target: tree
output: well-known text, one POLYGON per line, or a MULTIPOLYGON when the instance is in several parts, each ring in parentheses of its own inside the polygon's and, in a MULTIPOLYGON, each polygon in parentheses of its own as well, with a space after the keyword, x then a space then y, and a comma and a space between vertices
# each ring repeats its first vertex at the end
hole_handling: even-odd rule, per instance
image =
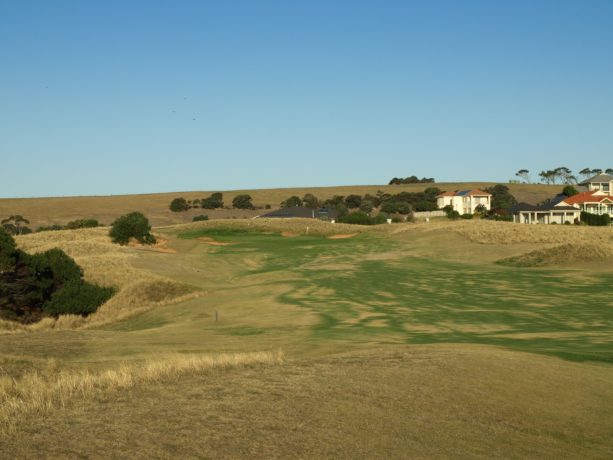
POLYGON ((568 185, 564 187, 562 191, 562 194, 568 197, 575 195, 579 193, 572 185, 568 185))
POLYGON ((513 206, 517 205, 517 201, 513 195, 509 193, 509 189, 506 185, 498 184, 496 185, 485 189, 486 192, 492 194, 492 198, 491 207, 493 211, 498 213, 502 210, 506 210, 513 206))
POLYGON ((305 207, 314 209, 320 207, 320 203, 316 196, 310 193, 308 193, 303 196, 302 200, 305 207))
POLYGON ((217 192, 212 194, 207 198, 202 199, 200 203, 202 208, 207 209, 217 209, 223 207, 223 193, 217 192))
POLYGON ((531 183, 529 170, 525 169, 521 169, 515 174, 518 178, 519 177, 525 181, 523 182, 529 183, 527 184, 531 183))
POLYGON ((608 168, 605 170, 605 174, 609 175, 613 175, 613 168, 608 168))
POLYGON ((361 207, 360 206, 362 201, 362 197, 360 195, 353 194, 349 195, 345 198, 345 204, 349 209, 353 209, 361 207))
POLYGON ((30 233, 33 231, 23 224, 27 224, 31 223, 21 215, 11 215, 9 218, 3 219, 0 223, 7 233, 14 235, 20 235, 30 233))
POLYGON ((141 212, 133 212, 120 217, 113 222, 109 235, 114 243, 122 245, 127 245, 132 237, 142 244, 154 244, 156 241, 155 237, 150 233, 151 227, 147 218, 141 212))
POLYGON ((572 172, 569 168, 565 167, 559 167, 554 170, 554 174, 556 178, 560 180, 562 183, 567 184, 576 183, 576 178, 573 174, 572 176, 572 172))
POLYGON ((247 194, 239 194, 233 199, 232 203, 234 208, 241 209, 254 209, 254 207, 251 200, 252 200, 251 196, 247 194))
POLYGON ((487 212, 487 209, 485 205, 483 204, 478 204, 475 208, 475 213, 483 215, 484 214, 487 212))
POLYGON ((592 169, 590 168, 585 168, 580 171, 579 170, 579 175, 585 180, 590 178, 591 176, 592 178, 592 169))
POLYGON ((182 212, 186 211, 190 209, 190 205, 189 204, 183 197, 179 197, 172 200, 169 207, 172 212, 182 212))
POLYGON ((4 230, 5 229, 0 228, 0 274, 6 271, 12 271, 15 267, 16 260, 17 254, 16 244, 12 236, 4 230))
POLYGON ((368 200, 362 200, 359 209, 363 212, 370 215, 374 208, 372 201, 368 200))
POLYGON ((281 203, 281 207, 283 208, 294 207, 300 207, 303 205, 303 201, 297 196, 292 196, 287 199, 281 203))
POLYGON ((592 176, 596 176, 597 175, 602 174, 603 170, 598 168, 594 168, 596 169, 592 169, 591 172, 592 176))
POLYGON ((547 184, 551 184, 555 183, 556 177, 556 173, 552 170, 548 170, 546 171, 542 171, 539 173, 539 177, 541 177, 541 182, 543 182, 547 184))

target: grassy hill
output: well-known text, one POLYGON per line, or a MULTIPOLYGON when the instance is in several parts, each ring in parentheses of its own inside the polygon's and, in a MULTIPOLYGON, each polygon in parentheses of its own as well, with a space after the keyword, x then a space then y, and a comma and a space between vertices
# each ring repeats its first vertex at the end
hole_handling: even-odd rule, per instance
POLYGON ((611 250, 613 235, 608 228, 568 226, 527 226, 485 221, 438 222, 361 227, 306 220, 234 220, 230 219, 154 229, 161 243, 153 247, 112 245, 103 229, 49 232, 18 237, 19 247, 33 252, 59 246, 77 259, 89 281, 117 287, 118 294, 92 316, 51 318, 29 327, 0 322, 0 412, 0 454, 22 457, 100 455, 140 457, 288 458, 300 453, 306 457, 364 458, 441 457, 554 457, 606 458, 611 456, 613 408, 613 319, 610 293, 613 271, 595 254, 593 260, 558 257, 569 242, 611 250), (499 264, 545 249, 543 268, 499 264), (285 355, 282 362, 273 357, 279 350, 285 355))
MULTIPOLYGON (((174 213, 167 209, 172 199, 181 196, 190 200, 203 198, 210 195, 210 191, 194 192, 182 192, 134 195, 67 197, 8 199, 0 199, 0 219, 18 213, 31 221, 31 227, 36 228, 43 225, 64 224, 72 220, 84 218, 94 218, 107 225, 120 215, 133 211, 143 212, 155 226, 169 225, 190 222, 193 216, 204 213, 214 218, 252 217, 262 213, 262 210, 248 211, 227 209, 214 211, 197 209, 182 213, 174 213)), ((307 193, 312 193, 321 199, 331 198, 335 195, 364 194, 368 193, 373 194, 380 190, 388 193, 411 192, 423 191, 426 187, 435 186, 445 191, 473 188, 482 188, 494 185, 494 183, 477 182, 473 183, 449 183, 427 184, 350 186, 244 190, 223 192, 226 206, 231 205, 233 198, 240 193, 250 194, 255 205, 262 208, 268 203, 274 208, 291 195, 303 196, 307 193)), ((561 185, 525 184, 507 184, 517 200, 535 204, 557 194, 561 189, 561 185)))

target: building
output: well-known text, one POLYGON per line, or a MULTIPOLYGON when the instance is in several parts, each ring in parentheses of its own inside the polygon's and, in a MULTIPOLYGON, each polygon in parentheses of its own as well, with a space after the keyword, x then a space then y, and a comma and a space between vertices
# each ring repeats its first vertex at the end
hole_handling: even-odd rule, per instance
POLYGON ((579 184, 585 186, 588 190, 569 197, 562 195, 557 196, 548 203, 538 206, 521 203, 510 210, 513 214, 514 222, 531 224, 572 223, 580 220, 581 212, 599 215, 608 214, 613 217, 613 175, 600 174, 579 184))
POLYGON ((599 174, 579 184, 587 187, 589 191, 599 191, 609 195, 613 195, 613 176, 606 174, 599 174))
POLYGON ((466 190, 450 192, 445 192, 437 196, 437 203, 439 210, 447 206, 452 206, 453 210, 454 210, 461 214, 474 214, 476 206, 483 205, 487 211, 491 209, 491 194, 477 189, 472 190, 466 190))

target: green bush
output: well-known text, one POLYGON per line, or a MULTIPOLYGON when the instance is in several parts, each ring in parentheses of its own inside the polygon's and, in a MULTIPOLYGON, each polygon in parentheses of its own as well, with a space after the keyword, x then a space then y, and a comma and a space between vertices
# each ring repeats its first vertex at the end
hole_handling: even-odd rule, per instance
POLYGON ((452 209, 448 212, 447 213, 447 217, 452 220, 456 220, 460 218, 460 213, 457 211, 452 209))
POLYGON ((241 209, 254 209, 254 207, 251 200, 252 200, 251 196, 247 194, 239 194, 233 199, 232 203, 234 208, 241 209))
POLYGON ((113 222, 109 235, 114 243, 117 243, 121 245, 126 245, 132 237, 134 238, 139 242, 143 244, 154 244, 156 241, 154 236, 150 233, 151 227, 147 218, 141 212, 133 212, 120 217, 113 222))
POLYGON ((93 313, 113 295, 114 289, 97 286, 86 282, 78 278, 76 278, 69 281, 51 295, 51 299, 43 305, 43 311, 52 316, 56 317, 62 314, 72 314, 85 316, 93 313))
POLYGON ((205 209, 217 209, 223 207, 223 193, 217 192, 212 194, 207 198, 201 199, 201 207, 205 209))
POLYGON ((0 227, 0 273, 7 271, 11 271, 15 268, 16 258, 16 244, 12 236, 6 232, 3 228, 0 227))
POLYGON ((580 218, 582 222, 589 226, 611 226, 611 218, 609 214, 598 215, 582 211, 580 218))
POLYGON ((210 219, 209 218, 208 215, 199 215, 193 217, 192 222, 206 221, 210 219))
POLYGON ((186 211, 190 209, 190 205, 188 203, 183 197, 179 197, 172 200, 169 206, 170 210, 173 212, 182 212, 186 211))
POLYGON ((96 219, 79 219, 70 222, 64 227, 67 229, 93 228, 98 227, 101 225, 96 219))
POLYGON ((349 213, 339 218, 337 222, 356 225, 372 225, 381 224, 386 222, 386 216, 382 214, 372 217, 365 213, 360 211, 349 213))
POLYGON ((468 220, 473 219, 473 214, 465 213, 460 216, 463 220, 464 219, 468 220))
POLYGON ((297 196, 291 196, 280 204, 281 208, 297 207, 301 207, 303 204, 303 200, 297 196))

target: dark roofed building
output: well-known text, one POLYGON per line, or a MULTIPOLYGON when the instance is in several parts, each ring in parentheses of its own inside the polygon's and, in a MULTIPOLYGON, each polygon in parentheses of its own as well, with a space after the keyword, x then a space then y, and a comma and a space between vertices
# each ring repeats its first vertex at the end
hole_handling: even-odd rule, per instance
POLYGON ((334 209, 322 208, 318 209, 294 206, 296 207, 292 207, 282 208, 257 217, 268 218, 305 218, 328 219, 338 219, 338 211, 334 209))

